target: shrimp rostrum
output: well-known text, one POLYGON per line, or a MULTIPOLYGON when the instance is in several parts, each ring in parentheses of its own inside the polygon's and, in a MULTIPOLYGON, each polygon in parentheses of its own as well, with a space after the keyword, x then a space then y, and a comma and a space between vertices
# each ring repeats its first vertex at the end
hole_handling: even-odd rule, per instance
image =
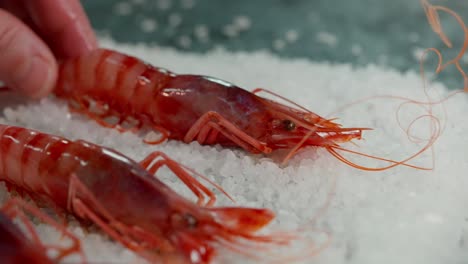
POLYGON ((145 258, 172 261, 176 259, 196 263, 208 263, 216 253, 215 245, 221 245, 237 251, 248 241, 284 243, 283 237, 254 235, 254 232, 266 225, 274 218, 274 214, 268 209, 229 207, 211 207, 214 200, 214 193, 195 179, 193 170, 184 167, 160 152, 154 152, 142 161, 138 163, 113 150, 80 140, 74 141, 18 127, 0 125, 0 148, 2 152, 0 159, 1 180, 6 182, 9 186, 49 203, 54 207, 75 215, 80 219, 90 220, 102 229, 110 236, 145 258), (158 169, 165 165, 175 173, 199 199, 195 203, 179 195, 168 186, 154 176, 158 169), (210 200, 205 204, 202 197, 209 196, 210 200))
POLYGON ((122 129, 122 124, 130 120, 134 121, 134 128, 139 129, 144 125, 162 133, 162 138, 147 143, 159 143, 168 138, 182 141, 188 143, 195 140, 202 144, 219 144, 223 146, 235 146, 240 147, 252 153, 268 153, 278 149, 291 150, 284 160, 288 159, 299 150, 308 146, 316 146, 323 147, 338 155, 334 150, 338 144, 361 138, 364 128, 344 128, 330 119, 326 119, 292 102, 290 107, 257 94, 264 91, 287 101, 285 98, 263 89, 257 89, 251 92, 224 81, 212 77, 193 75, 179 75, 164 69, 151 66, 134 57, 106 49, 98 49, 87 54, 61 63, 59 77, 55 92, 58 97, 68 99, 73 110, 85 113, 101 124, 122 129), (105 120, 111 116, 117 118, 118 122, 110 123, 105 120))

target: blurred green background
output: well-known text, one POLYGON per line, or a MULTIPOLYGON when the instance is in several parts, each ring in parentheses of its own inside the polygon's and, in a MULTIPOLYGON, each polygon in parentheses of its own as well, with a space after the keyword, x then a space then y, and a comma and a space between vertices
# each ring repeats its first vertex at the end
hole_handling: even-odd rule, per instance
MULTIPOLYGON (((241 0, 235 1, 205 0, 82 0, 83 4, 95 29, 102 34, 109 35, 118 42, 155 44, 193 52, 206 52, 219 46, 234 51, 268 50, 282 57, 303 57, 316 61, 324 61, 340 63, 350 63, 359 66, 371 63, 387 66, 402 71, 412 70, 419 71, 418 59, 423 49, 430 47, 442 49, 447 58, 453 57, 462 45, 464 36, 461 28, 452 17, 441 13, 440 17, 444 30, 454 44, 454 49, 447 49, 436 34, 432 32, 419 0, 356 0, 352 1, 340 0, 241 0)), ((439 4, 452 8, 468 21, 468 1, 432 0, 431 4, 439 4)), ((462 88, 462 77, 452 68, 437 77, 451 88, 462 88)), ((428 59, 428 71, 436 64, 435 55, 428 59)))

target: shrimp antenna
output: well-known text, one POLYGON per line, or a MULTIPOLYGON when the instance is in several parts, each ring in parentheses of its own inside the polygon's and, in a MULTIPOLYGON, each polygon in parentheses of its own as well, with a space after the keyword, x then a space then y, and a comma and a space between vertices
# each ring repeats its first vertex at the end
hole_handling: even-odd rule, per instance
MULTIPOLYGON (((335 144, 325 147, 329 153, 342 162, 352 167, 363 170, 370 171, 381 171, 385 170, 401 165, 417 169, 424 170, 432 170, 433 166, 429 168, 418 166, 406 163, 407 162, 424 152, 433 145, 440 134, 440 129, 436 129, 426 145, 414 154, 407 158, 401 161, 397 161, 367 154, 360 152, 343 148, 335 144), (392 165, 381 167, 374 168, 370 167, 363 166, 355 163, 349 160, 335 150, 347 152, 373 159, 393 163, 392 165)), ((303 137, 301 141, 296 144, 286 156, 283 160, 283 164, 284 164, 301 149, 305 141, 314 133, 321 130, 318 128, 313 128, 303 137)), ((439 119, 432 119, 435 124, 435 128, 440 128, 439 119)), ((362 130, 369 130, 364 128, 356 128, 358 131, 357 137, 358 135, 360 137, 362 130)), ((418 117, 416 120, 420 119, 422 117, 418 117)), ((336 128, 339 130, 341 128, 336 128)))
MULTIPOLYGON (((439 61, 436 68, 435 72, 439 73, 445 68, 451 64, 454 64, 457 69, 462 76, 464 80, 464 84, 463 91, 468 93, 468 76, 462 68, 460 64, 460 60, 463 56, 468 47, 468 29, 462 18, 458 14, 452 10, 444 6, 432 5, 426 0, 420 0, 421 3, 426 14, 429 23, 434 32, 439 35, 441 39, 447 47, 452 48, 452 43, 445 34, 442 29, 439 18, 438 11, 444 12, 452 16, 457 22, 463 30, 464 34, 464 38, 463 45, 455 58, 443 64, 442 56, 439 50, 435 48, 429 48, 425 51, 433 51, 438 57, 439 61)), ((421 70, 424 63, 422 58, 420 62, 421 70)), ((424 79, 424 73, 421 71, 423 79, 424 79)))
POLYGON ((396 161, 363 153, 343 148, 336 146, 333 147, 326 147, 327 151, 339 160, 346 164, 355 168, 367 171, 382 171, 401 165, 417 169, 424 170, 431 170, 434 168, 427 168, 414 165, 405 163, 414 158, 423 152, 427 148, 424 148, 411 156, 401 161, 396 161), (377 160, 389 162, 394 164, 382 167, 375 168, 362 166, 355 163, 347 159, 342 155, 337 152, 336 153, 336 149, 347 152, 377 160))
POLYGON ((281 99, 295 106, 300 109, 305 111, 309 113, 313 113, 311 111, 304 107, 296 103, 289 99, 285 98, 285 97, 271 91, 267 90, 263 88, 257 88, 253 90, 252 93, 255 94, 262 92, 264 92, 268 94, 272 95, 281 99))
MULTIPOLYGON (((282 105, 274 101, 264 98, 263 99, 268 101, 269 104, 277 110, 277 111, 287 115, 289 118, 293 118, 291 115, 291 110, 296 111, 295 115, 303 115, 301 119, 313 126, 312 122, 320 124, 325 127, 338 127, 342 126, 337 123, 331 122, 337 119, 336 118, 326 119, 316 114, 304 107, 278 94, 268 90, 261 88, 257 88, 251 92, 255 94, 262 92, 266 93, 281 99, 297 108, 293 108, 282 105), (308 114, 306 115, 300 113, 300 109, 308 114)), ((295 122, 305 123, 298 121, 296 118, 295 122)), ((306 125, 302 124, 300 125, 307 127, 306 125)))

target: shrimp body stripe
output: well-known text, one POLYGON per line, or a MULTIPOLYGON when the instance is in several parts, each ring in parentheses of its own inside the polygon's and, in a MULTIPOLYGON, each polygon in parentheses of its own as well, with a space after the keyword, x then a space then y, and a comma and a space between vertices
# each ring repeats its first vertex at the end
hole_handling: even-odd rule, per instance
MULTIPOLYGON (((134 215, 140 215, 140 206, 134 206, 122 205, 123 202, 139 204, 151 208, 158 208, 160 212, 155 212, 156 218, 163 217, 172 203, 185 203, 189 201, 179 196, 165 184, 150 174, 136 163, 117 152, 83 141, 70 141, 63 138, 17 127, 0 125, 0 150, 2 154, 0 160, 0 180, 6 181, 34 195, 38 195, 52 201, 61 208, 68 208, 69 196, 71 176, 75 175, 79 182, 93 194, 111 214, 118 213, 123 210, 128 221, 134 221, 134 215), (115 202, 115 193, 116 189, 121 193, 127 194, 119 199, 120 204, 115 202)), ((153 230, 159 230, 156 226, 153 230)), ((80 192, 80 196, 85 194, 80 192)))
POLYGON ((0 162, 0 179, 7 181, 27 191, 37 194, 44 194, 50 197, 62 196, 65 195, 68 189, 68 179, 70 175, 79 165, 79 160, 63 159, 66 156, 71 156, 73 142, 55 136, 51 136, 22 128, 6 126, 0 126, 0 149, 1 153, 0 162), (60 188, 54 188, 54 194, 50 188, 51 184, 53 185, 58 184, 63 186, 60 188), (56 189, 64 191, 58 195, 56 189), (67 176, 67 180, 62 178, 67 176))
POLYGON ((142 62, 136 58, 107 50, 98 50, 91 56, 79 57, 70 62, 64 63, 60 69, 59 79, 57 83, 57 94, 60 95, 61 91, 65 93, 73 93, 77 99, 83 93, 93 93, 97 98, 107 102, 108 100, 104 98, 111 90, 115 97, 113 101, 109 107, 119 112, 130 112, 130 115, 140 113, 151 113, 152 99, 167 82, 175 75, 164 69, 151 66, 142 62))

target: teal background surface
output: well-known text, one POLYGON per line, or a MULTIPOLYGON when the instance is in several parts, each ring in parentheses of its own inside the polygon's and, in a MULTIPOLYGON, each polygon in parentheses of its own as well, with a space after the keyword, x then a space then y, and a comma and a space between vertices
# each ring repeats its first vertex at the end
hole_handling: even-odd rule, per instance
MULTIPOLYGON (((94 28, 100 33, 109 35, 118 42, 155 44, 192 52, 206 52, 218 46, 234 51, 268 50, 279 56, 292 58, 303 57, 316 61, 326 61, 338 63, 350 63, 357 66, 373 63, 383 65, 403 71, 412 70, 419 71, 418 55, 424 48, 435 47, 443 50, 444 56, 453 57, 459 49, 464 37, 461 28, 452 17, 441 13, 440 17, 444 30, 454 44, 454 49, 447 49, 430 27, 419 0, 246 0, 231 1, 217 0, 84 0, 82 2, 94 28)), ((440 4, 451 8, 461 15, 463 19, 468 21, 468 1, 432 0, 432 4, 440 4)), ((460 88, 462 84, 462 77, 452 68, 437 77, 451 88, 460 88)), ((435 55, 428 59, 428 71, 436 64, 435 55)))

